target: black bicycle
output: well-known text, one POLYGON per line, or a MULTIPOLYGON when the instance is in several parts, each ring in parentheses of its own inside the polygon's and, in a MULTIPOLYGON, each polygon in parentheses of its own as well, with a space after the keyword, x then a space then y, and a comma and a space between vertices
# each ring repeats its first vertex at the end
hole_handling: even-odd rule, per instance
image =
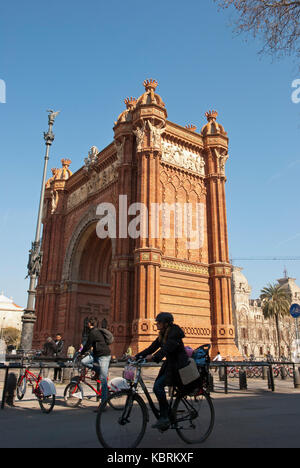
MULTIPOLYGON (((140 385, 148 401, 150 407, 157 420, 159 417, 159 411, 155 406, 141 375, 142 369, 146 364, 145 360, 138 360, 129 364, 136 367, 136 374, 134 379, 130 383, 130 389, 118 392, 110 395, 105 406, 100 407, 96 421, 96 430, 98 438, 102 446, 106 448, 134 448, 139 445, 144 436, 149 418, 149 414, 148 409, 143 399, 137 392, 138 385, 140 385), (112 402, 113 409, 109 406, 112 402)), ((208 438, 212 431, 214 426, 215 414, 213 404, 208 391, 202 386, 188 395, 184 395, 176 388, 172 389, 169 404, 169 411, 170 425, 166 430, 171 429, 175 430, 181 439, 188 444, 199 444, 204 442, 208 438)))

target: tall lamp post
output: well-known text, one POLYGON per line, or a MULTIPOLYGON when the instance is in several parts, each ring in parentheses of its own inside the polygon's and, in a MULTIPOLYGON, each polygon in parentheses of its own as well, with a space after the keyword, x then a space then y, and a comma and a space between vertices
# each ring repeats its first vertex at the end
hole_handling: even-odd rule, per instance
POLYGON ((42 263, 41 240, 41 235, 42 219, 44 199, 47 170, 50 148, 55 137, 52 130, 55 119, 60 111, 56 112, 48 109, 48 132, 44 134, 46 149, 42 183, 40 196, 40 200, 37 223, 36 230, 35 240, 32 244, 32 248, 29 252, 28 271, 28 276, 30 279, 28 294, 27 306, 22 317, 22 331, 20 348, 24 351, 29 351, 32 347, 34 325, 36 320, 35 308, 36 286, 37 279, 40 273, 42 263))

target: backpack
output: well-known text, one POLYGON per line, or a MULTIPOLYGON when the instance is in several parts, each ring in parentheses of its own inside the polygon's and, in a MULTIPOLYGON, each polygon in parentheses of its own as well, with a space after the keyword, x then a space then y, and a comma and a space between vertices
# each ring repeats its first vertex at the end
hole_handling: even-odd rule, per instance
POLYGON ((104 337, 104 339, 107 345, 111 345, 114 341, 114 337, 112 333, 108 330, 103 328, 99 328, 99 329, 102 333, 104 337))
POLYGON ((198 367, 204 367, 208 365, 209 365, 210 361, 209 352, 211 345, 205 345, 201 346, 195 350, 192 357, 195 361, 198 367))

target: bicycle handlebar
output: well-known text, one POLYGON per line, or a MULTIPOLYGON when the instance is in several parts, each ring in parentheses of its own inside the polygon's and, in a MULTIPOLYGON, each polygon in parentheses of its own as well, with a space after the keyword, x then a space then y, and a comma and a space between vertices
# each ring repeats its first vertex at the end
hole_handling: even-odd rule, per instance
POLYGON ((136 360, 133 360, 129 358, 127 362, 129 365, 136 366, 143 365, 147 364, 147 362, 145 358, 140 358, 136 360))

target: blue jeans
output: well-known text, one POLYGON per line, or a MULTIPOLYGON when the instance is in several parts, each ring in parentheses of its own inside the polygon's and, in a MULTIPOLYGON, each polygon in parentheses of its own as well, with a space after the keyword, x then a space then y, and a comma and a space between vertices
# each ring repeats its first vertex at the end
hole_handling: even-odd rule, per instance
POLYGON ((99 373, 99 378, 101 382, 102 395, 101 400, 103 403, 107 399, 108 395, 107 379, 108 375, 108 371, 111 358, 111 355, 106 356, 94 357, 93 354, 89 354, 89 355, 82 359, 81 363, 84 366, 94 370, 98 375, 99 373))
POLYGON ((165 388, 166 384, 166 375, 162 375, 156 379, 153 389, 159 403, 160 409, 160 416, 163 417, 167 417, 168 415, 168 402, 167 400, 165 388))

